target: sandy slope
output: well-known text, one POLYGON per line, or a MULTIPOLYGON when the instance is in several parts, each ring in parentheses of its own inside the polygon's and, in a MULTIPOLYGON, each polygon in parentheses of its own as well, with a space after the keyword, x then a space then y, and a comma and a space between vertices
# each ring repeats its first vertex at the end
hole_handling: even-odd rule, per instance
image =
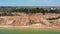
POLYGON ((37 28, 49 28, 52 27, 52 28, 60 28, 60 25, 56 25, 56 23, 60 24, 60 19, 57 20, 52 20, 53 21, 47 20, 47 18, 51 18, 54 17, 55 19, 56 17, 60 16, 60 14, 55 14, 53 13, 53 14, 48 13, 48 14, 43 15, 42 13, 36 13, 36 14, 33 14, 33 15, 31 14, 31 15, 30 14, 24 14, 24 13, 14 13, 15 16, 0 16, 0 27, 37 27, 37 28), (30 20, 36 23, 36 24, 29 25, 30 20), (50 22, 53 22, 54 24, 51 24, 50 22), (16 16, 15 14, 17 14, 16 16), (17 15, 19 15, 18 17, 17 15))

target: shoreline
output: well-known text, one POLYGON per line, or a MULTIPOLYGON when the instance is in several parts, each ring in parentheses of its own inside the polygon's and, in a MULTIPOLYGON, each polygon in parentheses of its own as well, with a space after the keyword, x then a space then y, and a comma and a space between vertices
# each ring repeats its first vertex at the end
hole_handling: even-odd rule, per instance
POLYGON ((27 26, 0 26, 0 28, 31 28, 36 29, 34 28, 46 29, 60 29, 60 27, 39 27, 27 26))

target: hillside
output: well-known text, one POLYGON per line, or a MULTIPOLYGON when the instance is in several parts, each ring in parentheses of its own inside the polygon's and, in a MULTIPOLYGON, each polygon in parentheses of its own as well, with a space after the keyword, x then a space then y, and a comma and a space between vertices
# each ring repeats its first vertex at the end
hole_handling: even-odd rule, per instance
POLYGON ((60 7, 58 6, 59 7, 49 6, 43 7, 45 6, 39 6, 41 7, 38 6, 34 7, 36 6, 32 7, 34 6, 29 7, 31 6, 26 6, 22 7, 24 6, 20 7, 19 6, 17 7, 11 7, 7 6, 3 7, 4 6, 0 7, 0 27, 4 26, 2 27, 6 26, 7 27, 12 26, 15 27, 16 26, 23 27, 21 26, 26 27, 32 27, 45 28, 50 27, 48 28, 54 27, 52 28, 56 27, 54 28, 60 28, 60 7))
POLYGON ((60 14, 50 13, 45 13, 45 15, 44 15, 41 13, 29 14, 23 13, 15 12, 11 14, 14 16, 0 16, 0 26, 4 25, 7 26, 5 25, 12 26, 25 26, 38 27, 59 27, 60 29, 60 24, 59 26, 60 22, 60 14), (50 18, 50 19, 49 20, 49 18, 50 18), (54 18, 54 19, 53 20, 53 18, 54 18), (56 19, 55 20, 55 18, 56 18, 56 19))

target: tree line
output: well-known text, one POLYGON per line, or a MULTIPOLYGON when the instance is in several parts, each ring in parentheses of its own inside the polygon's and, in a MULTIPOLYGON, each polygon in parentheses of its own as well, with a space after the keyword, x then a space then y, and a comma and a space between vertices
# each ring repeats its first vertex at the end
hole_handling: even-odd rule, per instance
MULTIPOLYGON (((11 14, 12 12, 22 12, 28 14, 42 13, 44 15, 45 13, 60 13, 60 9, 57 9, 57 8, 56 9, 50 9, 50 8, 48 8, 46 9, 46 8, 20 8, 18 9, 18 8, 12 8, 8 11, 8 10, 5 10, 5 8, 2 9, 4 12, 3 14, 0 14, 0 15, 13 15, 11 14), (8 14, 7 14, 8 13, 8 14)), ((1 9, 1 8, 0 8, 1 9)), ((7 8, 8 9, 8 8, 7 8)))
POLYGON ((35 8, 29 9, 25 8, 21 8, 19 9, 13 9, 12 12, 19 12, 30 13, 44 13, 42 14, 47 13, 60 13, 60 9, 52 9, 54 10, 49 9, 39 8, 35 8))

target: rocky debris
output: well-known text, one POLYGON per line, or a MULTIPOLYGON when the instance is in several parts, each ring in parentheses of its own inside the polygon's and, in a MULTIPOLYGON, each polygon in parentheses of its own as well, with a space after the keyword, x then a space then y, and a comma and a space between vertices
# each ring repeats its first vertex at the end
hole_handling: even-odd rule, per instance
POLYGON ((60 23, 60 19, 54 20, 46 20, 49 18, 53 18, 54 17, 55 18, 59 16, 60 14, 52 14, 48 13, 44 15, 41 13, 30 14, 32 15, 28 14, 22 13, 13 13, 14 16, 0 16, 0 25, 9 25, 20 26, 24 26, 29 25, 29 21, 32 20, 33 22, 32 23, 36 22, 35 23, 37 24, 31 24, 32 26, 35 25, 34 26, 38 24, 41 24, 38 26, 42 26, 40 25, 44 26, 43 25, 48 26, 52 25, 53 24, 59 24, 60 23), (15 14, 16 14, 16 15, 15 16, 15 14))
POLYGON ((33 24, 29 26, 32 27, 38 27, 39 29, 39 27, 43 28, 46 27, 46 26, 40 23, 36 23, 38 24, 33 24))

